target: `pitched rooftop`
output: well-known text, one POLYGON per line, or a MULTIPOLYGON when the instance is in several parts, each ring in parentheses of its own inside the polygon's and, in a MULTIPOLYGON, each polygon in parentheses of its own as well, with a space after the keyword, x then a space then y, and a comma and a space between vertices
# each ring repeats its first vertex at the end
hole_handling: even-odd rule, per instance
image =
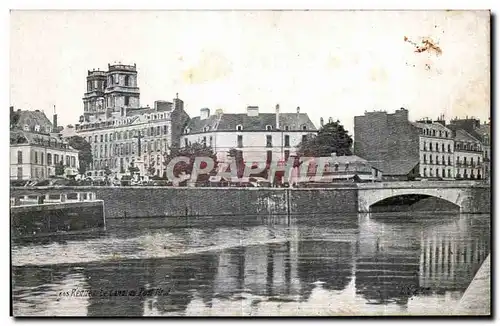
POLYGON ((292 131, 297 130, 318 131, 310 119, 307 113, 279 113, 279 129, 277 128, 276 113, 257 113, 253 114, 245 113, 219 113, 214 115, 210 115, 203 119, 200 116, 192 118, 188 124, 189 133, 198 133, 206 131, 236 131, 238 126, 241 126, 242 131, 267 131, 267 126, 271 126, 272 130, 288 130, 292 131))

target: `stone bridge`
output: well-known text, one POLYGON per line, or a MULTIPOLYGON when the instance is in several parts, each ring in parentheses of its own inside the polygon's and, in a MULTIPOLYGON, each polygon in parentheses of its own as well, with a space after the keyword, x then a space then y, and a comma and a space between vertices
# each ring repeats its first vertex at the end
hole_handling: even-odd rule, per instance
POLYGON ((358 212, 364 213, 371 212, 373 205, 382 203, 392 198, 403 198, 415 202, 421 199, 432 197, 441 199, 458 206, 461 213, 489 213, 491 204, 491 190, 490 185, 480 181, 416 181, 412 182, 393 182, 362 184, 358 184, 358 212))

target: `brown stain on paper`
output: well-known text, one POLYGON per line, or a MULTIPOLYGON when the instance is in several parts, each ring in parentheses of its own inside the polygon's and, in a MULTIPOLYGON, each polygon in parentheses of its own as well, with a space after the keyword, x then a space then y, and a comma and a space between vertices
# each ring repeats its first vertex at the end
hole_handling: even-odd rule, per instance
POLYGON ((190 84, 198 84, 202 83, 211 82, 222 78, 228 75, 232 72, 232 64, 229 60, 219 53, 215 52, 208 52, 202 51, 200 58, 198 62, 195 66, 189 68, 182 72, 182 76, 184 81, 190 84))
POLYGON ((409 43, 413 45, 415 47, 415 51, 414 52, 418 53, 427 52, 436 54, 438 56, 442 54, 442 49, 430 38, 423 38, 420 43, 418 43, 411 41, 408 37, 404 36, 404 41, 409 43))

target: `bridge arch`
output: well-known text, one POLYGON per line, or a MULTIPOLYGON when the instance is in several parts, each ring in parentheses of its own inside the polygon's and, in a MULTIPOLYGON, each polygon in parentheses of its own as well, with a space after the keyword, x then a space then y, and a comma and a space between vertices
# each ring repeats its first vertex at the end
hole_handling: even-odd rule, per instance
POLYGON ((392 198, 402 197, 406 196, 409 198, 413 197, 418 200, 431 197, 437 198, 458 206, 461 212, 462 210, 464 201, 467 197, 463 189, 457 188, 416 188, 409 187, 405 188, 385 188, 363 189, 359 189, 358 196, 358 212, 371 212, 372 206, 376 204, 392 198))

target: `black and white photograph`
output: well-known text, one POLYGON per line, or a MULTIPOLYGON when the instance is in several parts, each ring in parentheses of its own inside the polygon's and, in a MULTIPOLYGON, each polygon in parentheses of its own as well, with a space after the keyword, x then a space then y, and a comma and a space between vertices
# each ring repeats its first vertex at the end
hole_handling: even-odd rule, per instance
POLYGON ((8 73, 9 80, 10 316, 17 317, 329 317, 491 316, 492 183, 491 10, 104 10, 43 10, 11 9, 9 14, 8 73))

